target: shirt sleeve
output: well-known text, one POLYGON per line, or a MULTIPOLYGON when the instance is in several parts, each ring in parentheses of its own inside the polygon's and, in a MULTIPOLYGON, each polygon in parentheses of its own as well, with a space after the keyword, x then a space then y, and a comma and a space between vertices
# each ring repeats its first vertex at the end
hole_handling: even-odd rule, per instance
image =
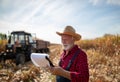
POLYGON ((75 70, 77 71, 70 71, 71 81, 72 82, 88 82, 89 80, 89 73, 87 59, 87 55, 83 52, 81 52, 76 59, 74 65, 75 63, 75 70))

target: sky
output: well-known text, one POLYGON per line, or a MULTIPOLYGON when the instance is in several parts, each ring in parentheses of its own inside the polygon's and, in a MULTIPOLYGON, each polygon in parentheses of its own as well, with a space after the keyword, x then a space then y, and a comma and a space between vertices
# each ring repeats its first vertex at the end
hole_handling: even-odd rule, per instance
POLYGON ((120 0, 0 0, 0 33, 6 33, 8 34, 9 32, 22 30, 23 31, 29 32, 35 35, 36 33, 36 37, 40 38, 41 39, 49 41, 52 43, 61 43, 61 37, 56 34, 56 32, 63 32, 64 28, 68 25, 73 26, 75 29, 77 34, 78 32, 82 37, 82 39, 92 39, 103 36, 105 34, 120 34, 120 0))

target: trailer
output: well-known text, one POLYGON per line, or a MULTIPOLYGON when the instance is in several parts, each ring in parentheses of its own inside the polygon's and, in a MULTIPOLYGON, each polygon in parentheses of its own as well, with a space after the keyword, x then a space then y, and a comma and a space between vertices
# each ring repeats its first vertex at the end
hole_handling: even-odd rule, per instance
POLYGON ((36 52, 44 53, 45 51, 45 53, 48 52, 49 52, 48 46, 50 46, 50 42, 42 40, 38 40, 40 39, 36 40, 36 45, 37 43, 36 48, 36 52))

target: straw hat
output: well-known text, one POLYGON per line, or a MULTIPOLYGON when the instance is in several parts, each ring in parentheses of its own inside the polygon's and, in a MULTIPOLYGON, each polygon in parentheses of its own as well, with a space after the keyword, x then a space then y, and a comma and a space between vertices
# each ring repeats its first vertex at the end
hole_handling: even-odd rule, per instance
POLYGON ((56 33, 61 36, 64 35, 70 35, 74 37, 75 39, 75 41, 77 41, 81 39, 81 35, 77 33, 76 33, 75 29, 71 26, 66 26, 63 32, 64 33, 56 32, 56 33))

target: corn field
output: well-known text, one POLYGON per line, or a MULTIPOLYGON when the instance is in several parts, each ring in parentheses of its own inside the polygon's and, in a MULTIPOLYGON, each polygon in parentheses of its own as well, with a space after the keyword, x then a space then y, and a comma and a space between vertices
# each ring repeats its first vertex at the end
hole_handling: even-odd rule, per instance
MULTIPOLYGON (((75 43, 80 47, 87 53, 89 66, 90 77, 89 82, 120 82, 120 35, 113 35, 107 34, 102 37, 100 37, 95 39, 89 40, 81 40, 75 43)), ((31 61, 26 63, 23 65, 16 66, 13 62, 12 60, 7 60, 5 63, 1 62, 0 63, 0 82, 55 82, 55 76, 50 74, 49 71, 48 72, 46 68, 39 68, 34 66, 31 61)), ((62 46, 59 44, 51 44, 50 48, 49 46, 50 52, 50 58, 54 65, 58 65, 60 55, 62 51, 62 46)))
POLYGON ((4 51, 5 50, 5 46, 7 43, 7 36, 4 34, 0 33, 0 52, 4 51))

